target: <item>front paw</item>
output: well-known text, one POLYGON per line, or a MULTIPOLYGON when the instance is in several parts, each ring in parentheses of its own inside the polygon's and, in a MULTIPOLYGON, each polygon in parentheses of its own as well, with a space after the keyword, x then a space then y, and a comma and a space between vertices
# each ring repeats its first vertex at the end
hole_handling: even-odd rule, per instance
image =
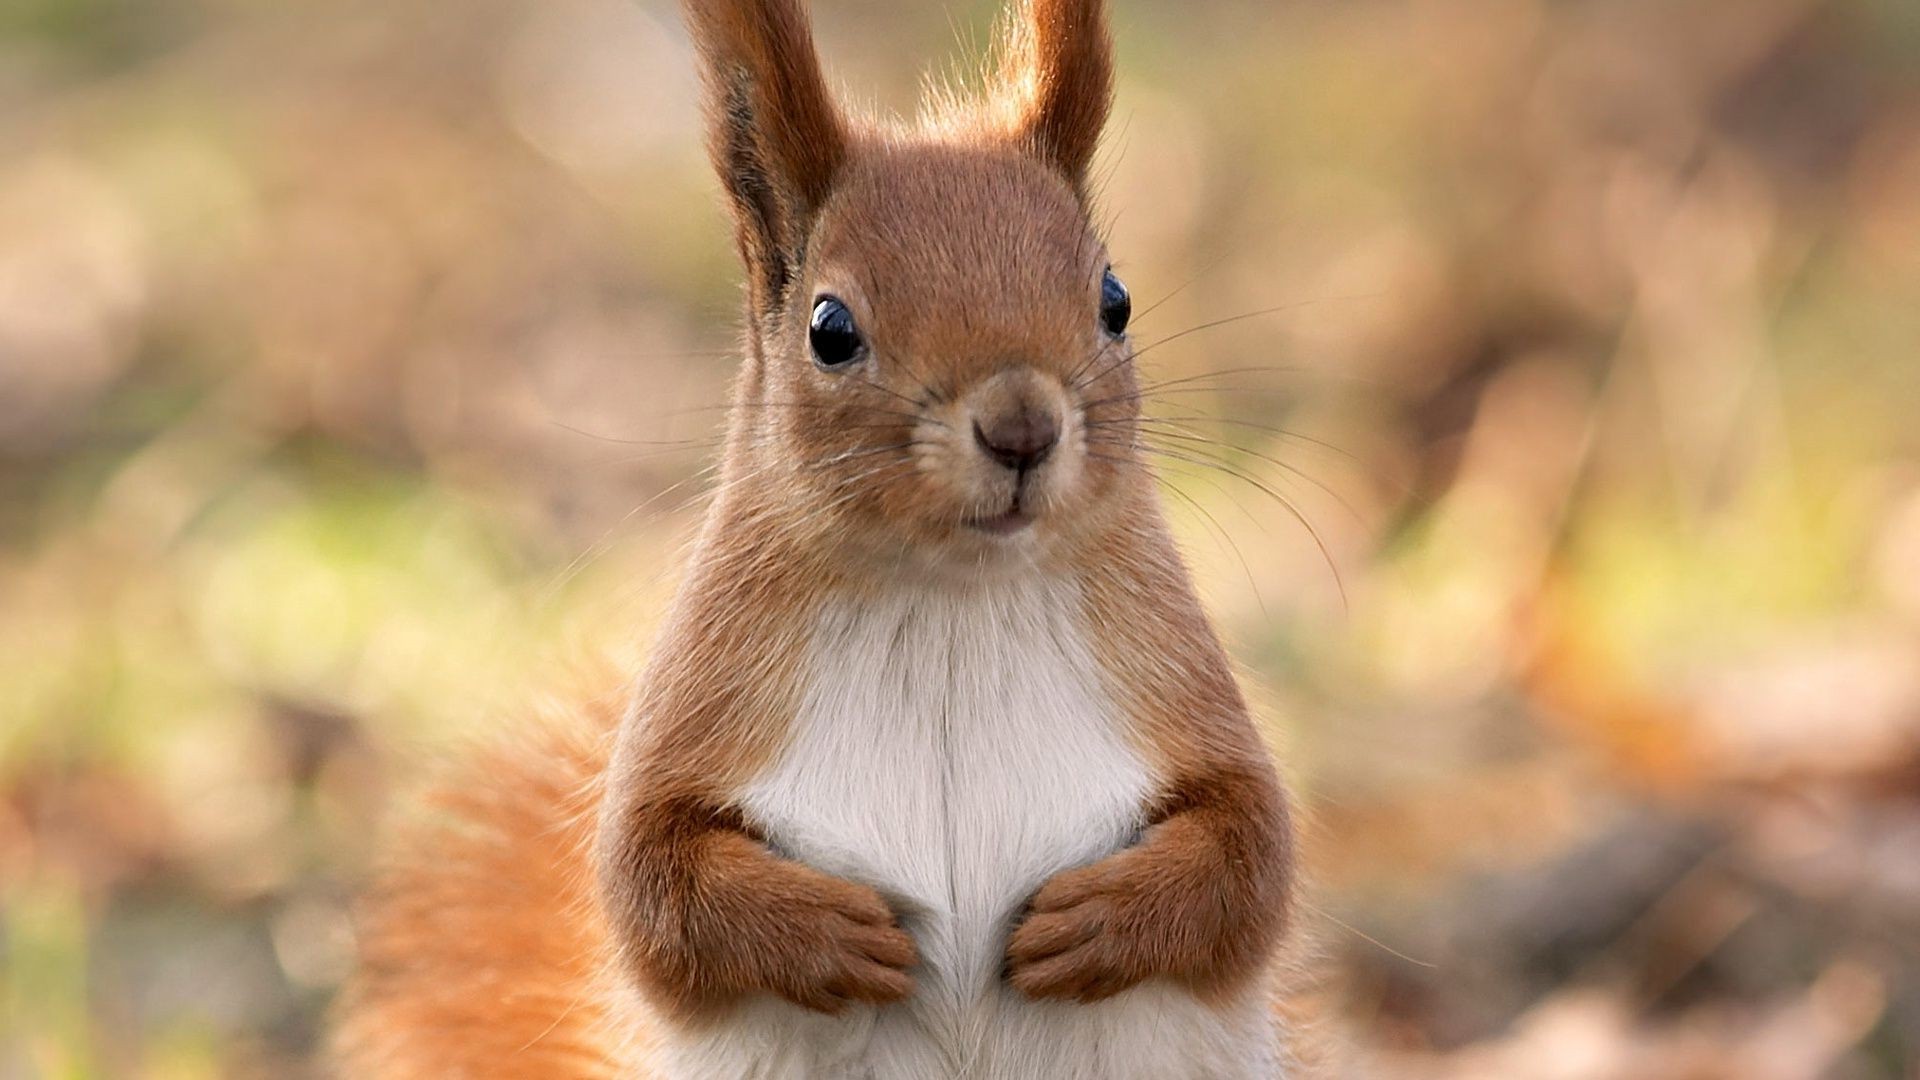
POLYGON ((837 1013, 854 1003, 887 1004, 903 1000, 912 994, 915 985, 907 972, 918 960, 912 939, 898 927, 892 913, 874 890, 789 863, 774 888, 766 890, 762 915, 753 928, 754 941, 735 941, 757 969, 753 982, 796 1004, 818 1012, 837 1013))
POLYGON ((1168 928, 1160 921, 1171 915, 1140 860, 1124 853, 1092 865, 1062 873, 1043 886, 1030 902, 1028 914, 1012 934, 1007 953, 1007 972, 1011 984, 1030 997, 1088 1003, 1111 997, 1157 974, 1167 974, 1162 940, 1168 928))

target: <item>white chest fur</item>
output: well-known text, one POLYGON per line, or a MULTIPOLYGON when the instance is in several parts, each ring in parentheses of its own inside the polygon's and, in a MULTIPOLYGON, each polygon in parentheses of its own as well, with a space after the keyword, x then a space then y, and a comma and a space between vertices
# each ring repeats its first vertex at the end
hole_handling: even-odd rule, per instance
POLYGON ((744 796, 744 810, 783 852, 829 873, 874 886, 891 902, 921 952, 916 995, 903 1005, 824 1017, 772 1000, 754 1001, 720 1029, 670 1048, 675 1079, 755 1077, 770 1080, 1147 1080, 1273 1077, 1272 1035, 1256 1001, 1225 1010, 1205 1006, 1174 986, 1153 983, 1094 1006, 1035 1003, 1007 987, 1000 974, 1007 933, 1028 898, 1050 875, 1116 851, 1134 838, 1153 780, 1102 688, 1071 587, 1028 580, 938 594, 920 588, 823 611, 808 647, 807 682, 791 742, 744 796))

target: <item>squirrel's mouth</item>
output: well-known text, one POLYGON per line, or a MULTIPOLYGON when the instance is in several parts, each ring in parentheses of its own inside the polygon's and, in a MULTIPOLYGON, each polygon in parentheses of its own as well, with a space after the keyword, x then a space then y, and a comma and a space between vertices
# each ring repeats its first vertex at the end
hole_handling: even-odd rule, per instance
POLYGON ((1012 536, 1028 528, 1036 518, 1023 504, 1022 498, 1017 492, 1007 510, 997 514, 976 516, 966 519, 965 523, 969 528, 995 536, 1012 536))
POLYGON ((967 522, 968 527, 996 536, 1011 536, 1029 527, 1034 521, 1033 516, 1023 510, 1016 508, 994 516, 970 518, 967 522))

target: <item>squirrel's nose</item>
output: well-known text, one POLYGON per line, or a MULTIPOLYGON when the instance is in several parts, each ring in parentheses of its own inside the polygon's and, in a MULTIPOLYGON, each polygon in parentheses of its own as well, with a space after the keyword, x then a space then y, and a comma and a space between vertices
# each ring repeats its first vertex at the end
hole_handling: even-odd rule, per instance
POLYGON ((1059 435, 1059 422, 1050 410, 1029 405, 988 419, 985 424, 976 419, 973 426, 976 442, 988 456, 1006 468, 1024 472, 1039 466, 1056 445, 1059 435))

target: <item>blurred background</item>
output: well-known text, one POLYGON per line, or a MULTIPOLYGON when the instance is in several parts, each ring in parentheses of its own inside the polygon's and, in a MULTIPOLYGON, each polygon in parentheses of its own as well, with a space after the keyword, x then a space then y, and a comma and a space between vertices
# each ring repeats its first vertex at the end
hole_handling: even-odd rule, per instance
MULTIPOLYGON (((1133 289, 1172 517, 1292 775, 1303 810, 1322 991, 1379 1077, 1541 1080, 1909 1080, 1920 1075, 1920 13, 1912 0, 1115 0, 1123 73, 1103 196, 1120 271, 1133 289)), ((637 657, 697 514, 738 326, 737 266, 700 143, 687 43, 666 0, 11 0, 0 8, 0 1078, 306 1076, 353 942, 346 904, 392 801, 453 745, 500 731, 583 656, 637 657)), ((910 111, 920 76, 987 38, 988 3, 819 0, 829 66, 881 110, 910 111)))

